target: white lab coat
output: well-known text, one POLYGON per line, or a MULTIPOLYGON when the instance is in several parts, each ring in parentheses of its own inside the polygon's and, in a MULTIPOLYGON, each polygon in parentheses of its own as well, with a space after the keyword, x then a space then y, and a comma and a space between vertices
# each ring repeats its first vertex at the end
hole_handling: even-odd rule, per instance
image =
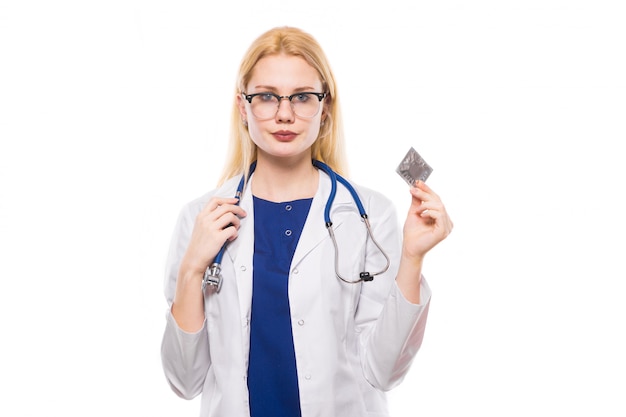
MULTIPOLYGON (((320 171, 320 181, 291 264, 288 287, 302 417, 377 417, 388 416, 385 392, 401 382, 421 344, 426 323, 430 294, 426 281, 422 278, 421 305, 410 304, 402 295, 395 282, 401 247, 400 229, 392 203, 380 194, 362 187, 356 187, 370 219, 374 237, 391 258, 391 268, 371 282, 352 284, 341 282, 335 275, 333 246, 324 222, 323 214, 331 186, 329 178, 320 171)), ((165 375, 171 387, 179 396, 190 399, 202 393, 200 417, 249 417, 248 396, 246 379, 249 351, 253 269, 254 218, 252 197, 248 186, 240 203, 248 215, 242 221, 238 238, 229 244, 222 263, 223 286, 218 294, 208 290, 205 296, 205 322, 198 332, 191 334, 180 330, 168 308, 162 346, 162 359, 165 375)), ((354 279, 362 271, 377 272, 385 265, 385 259, 366 235, 366 230, 350 193, 339 183, 331 215, 339 250, 339 269, 344 277, 354 279)), ((186 205, 181 212, 172 240, 166 268, 165 294, 170 307, 174 297, 178 269, 192 232, 196 216, 212 196, 229 197, 234 196, 239 179, 234 177, 219 188, 186 205)))

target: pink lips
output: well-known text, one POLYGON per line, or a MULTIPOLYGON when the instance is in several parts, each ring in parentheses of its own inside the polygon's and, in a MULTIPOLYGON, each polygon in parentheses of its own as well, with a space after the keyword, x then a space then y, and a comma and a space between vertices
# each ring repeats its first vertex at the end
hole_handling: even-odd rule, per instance
POLYGON ((297 137, 297 134, 291 131, 285 130, 281 130, 273 133, 273 135, 278 141, 285 142, 291 141, 297 137))

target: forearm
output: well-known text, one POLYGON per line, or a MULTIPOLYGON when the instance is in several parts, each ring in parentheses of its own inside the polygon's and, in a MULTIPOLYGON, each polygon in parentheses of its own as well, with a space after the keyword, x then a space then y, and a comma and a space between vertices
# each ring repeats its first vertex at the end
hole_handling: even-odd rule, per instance
POLYGON ((394 388, 403 379, 420 347, 423 339, 427 320, 430 297, 430 290, 425 280, 420 280, 421 290, 420 289, 421 304, 412 303, 406 299, 399 286, 395 283, 370 333, 363 332, 364 341, 363 362, 365 376, 372 385, 384 391, 394 388))
POLYGON ((410 256, 403 252, 400 262, 396 278, 396 282, 401 292, 406 300, 414 304, 420 304, 421 296, 420 291, 423 259, 423 257, 410 256))
POLYGON ((167 323, 162 342, 161 351, 162 365, 167 379, 172 389, 182 398, 191 399, 200 394, 209 368, 211 363, 206 326, 201 327, 198 332, 190 333, 183 331, 178 325, 172 315, 168 314, 167 323))

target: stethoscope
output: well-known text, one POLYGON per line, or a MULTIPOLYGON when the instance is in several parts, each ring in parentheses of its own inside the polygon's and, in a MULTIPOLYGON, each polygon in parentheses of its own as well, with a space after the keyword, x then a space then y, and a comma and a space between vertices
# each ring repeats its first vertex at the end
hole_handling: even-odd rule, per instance
MULTIPOLYGON (((331 190, 325 207, 324 216, 325 225, 328 231, 334 246, 335 258, 334 266, 336 275, 342 282, 353 284, 361 282, 372 281, 374 277, 387 271, 390 265, 390 260, 388 256, 373 236, 367 214, 356 191, 350 183, 340 175, 335 172, 327 165, 317 160, 312 161, 314 166, 323 171, 330 177, 331 183, 331 190), (360 272, 358 279, 351 280, 343 277, 339 272, 338 262, 339 254, 337 243, 332 226, 332 222, 330 218, 330 212, 337 190, 337 182, 341 183, 350 192, 361 217, 366 227, 368 236, 386 260, 386 265, 381 271, 373 273, 367 272, 360 272)), ((225 242, 212 263, 205 271, 202 283, 202 288, 203 294, 207 285, 215 288, 218 293, 222 286, 221 267, 221 262, 227 246, 227 242, 225 242)), ((238 205, 240 201, 246 181, 246 177, 244 173, 239 183, 235 196, 238 205)), ((256 161, 251 164, 247 178, 248 181, 256 168, 256 161)))

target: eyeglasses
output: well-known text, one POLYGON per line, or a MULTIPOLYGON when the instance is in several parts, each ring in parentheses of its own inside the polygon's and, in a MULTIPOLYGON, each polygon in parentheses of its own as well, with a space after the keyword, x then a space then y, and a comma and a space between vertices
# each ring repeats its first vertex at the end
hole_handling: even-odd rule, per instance
POLYGON ((278 112, 280 104, 283 99, 288 99, 292 109, 296 116, 303 118, 311 118, 315 116, 319 113, 321 106, 321 102, 327 95, 327 93, 303 92, 297 93, 287 96, 282 96, 268 92, 249 94, 242 93, 243 97, 250 103, 252 113, 258 120, 267 120, 275 117, 278 112))

